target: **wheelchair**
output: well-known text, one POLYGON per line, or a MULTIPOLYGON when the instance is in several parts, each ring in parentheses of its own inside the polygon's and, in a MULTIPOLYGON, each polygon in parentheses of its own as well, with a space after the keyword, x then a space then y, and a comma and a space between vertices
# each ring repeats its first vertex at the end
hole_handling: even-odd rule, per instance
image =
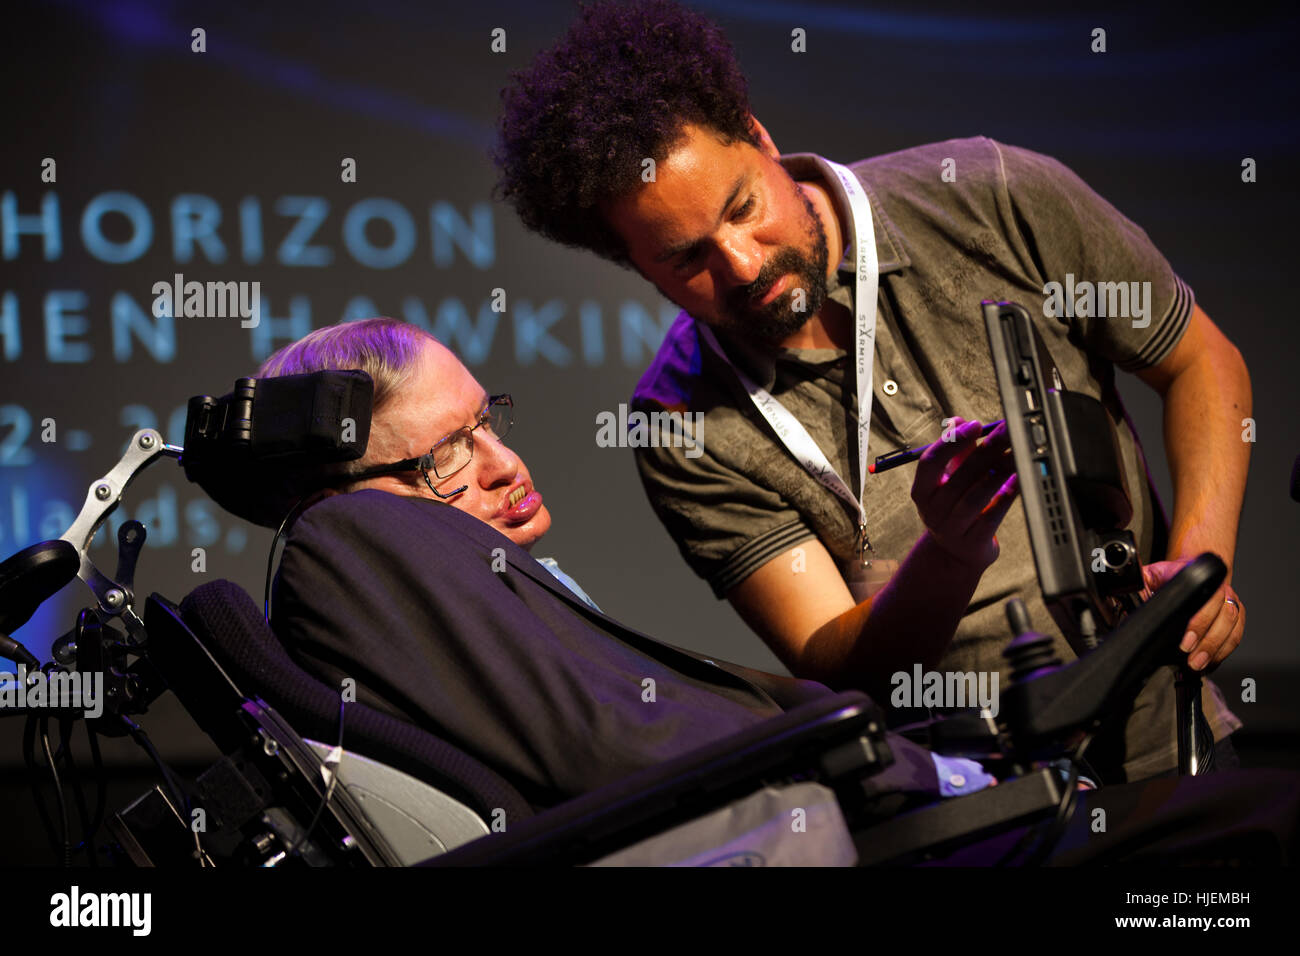
MULTIPOLYGON (((871 784, 893 761, 881 714, 864 694, 849 691, 802 705, 752 728, 548 809, 530 806, 512 785, 479 759, 425 729, 352 701, 296 665, 247 591, 224 579, 202 584, 177 604, 155 592, 138 607, 133 568, 146 536, 144 526, 129 520, 119 530, 119 565, 111 578, 88 558, 89 543, 138 473, 161 459, 171 459, 228 511, 268 527, 280 526, 297 496, 292 477, 303 464, 346 461, 363 455, 369 431, 370 380, 361 372, 325 372, 267 380, 240 379, 231 395, 191 399, 184 448, 166 444, 155 429, 139 430, 118 465, 90 486, 82 511, 62 539, 32 545, 0 564, 0 653, 46 675, 101 673, 106 680, 104 713, 86 721, 102 734, 130 734, 154 756, 162 782, 113 814, 108 824, 113 860, 126 866, 194 866, 623 865, 904 864, 933 859, 994 834, 1033 824, 1026 858, 1040 861, 1075 805, 1078 761, 1063 775, 1050 761, 1081 753, 1092 732, 1134 695, 1155 668, 1170 661, 1188 622, 1222 582, 1227 570, 1215 555, 1204 554, 1119 624, 1097 648, 1065 667, 1053 656, 1050 639, 1031 631, 1020 602, 1010 602, 1012 683, 1003 691, 999 715, 972 712, 934 720, 918 737, 938 752, 981 758, 998 766, 999 786, 918 808, 882 810, 871 784), (193 781, 181 781, 163 764, 134 719, 169 689, 223 756, 193 781), (87 584, 95 598, 43 665, 9 635, 75 575, 87 584), (772 839, 802 812, 813 839, 772 839)), ((39 719, 47 762, 62 809, 65 858, 71 845, 65 798, 40 714, 28 710, 29 739, 39 719)))

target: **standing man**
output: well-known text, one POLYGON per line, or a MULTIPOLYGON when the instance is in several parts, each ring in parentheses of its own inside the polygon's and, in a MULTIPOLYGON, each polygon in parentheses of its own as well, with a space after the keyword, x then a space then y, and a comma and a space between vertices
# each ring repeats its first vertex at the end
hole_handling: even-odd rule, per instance
MULTIPOLYGON (((782 155, 750 110, 744 78, 720 29, 668 0, 592 7, 504 93, 499 162, 502 193, 530 229, 632 268, 683 309, 633 396, 638 410, 703 413, 709 439, 686 456, 679 440, 637 450, 637 460, 650 501, 692 568, 730 602, 795 675, 888 697, 889 675, 916 665, 951 671, 1000 671, 1007 634, 1001 607, 1010 596, 1025 599, 1036 628, 1055 636, 1060 657, 1073 657, 1041 601, 1022 512, 1007 513, 1014 489, 1001 434, 979 442, 980 425, 1001 415, 979 309, 981 299, 1013 299, 1027 306, 1067 388, 1099 398, 1117 428, 1148 587, 1157 588, 1202 550, 1219 553, 1231 570, 1223 588, 1194 619, 1181 647, 1197 671, 1217 665, 1239 645, 1245 613, 1230 577, 1249 452, 1238 431, 1252 399, 1246 365, 1145 234, 1054 159, 982 138, 943 142, 843 166, 811 154, 782 155), (1166 447, 1176 488, 1172 528, 1166 523, 1114 384, 1114 367, 1135 373, 1164 399, 1166 447), (904 470, 864 475, 870 456, 935 442, 909 479, 904 470)), ((1121 731, 1089 752, 1108 782, 1145 777, 1177 767, 1172 667, 1149 680, 1121 731)), ((1203 703, 1224 761, 1232 756, 1225 737, 1241 726, 1208 680, 1203 703)))

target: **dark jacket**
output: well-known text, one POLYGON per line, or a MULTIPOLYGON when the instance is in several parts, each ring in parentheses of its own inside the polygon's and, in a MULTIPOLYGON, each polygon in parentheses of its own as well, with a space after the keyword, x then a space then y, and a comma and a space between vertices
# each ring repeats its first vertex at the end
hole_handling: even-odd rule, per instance
MULTIPOLYGON (((291 530, 276 580, 272 624, 302 667, 336 687, 345 676, 356 680, 357 700, 423 727, 493 767, 536 807, 550 806, 743 729, 831 691, 819 683, 774 675, 703 657, 650 638, 589 607, 527 553, 489 525, 442 502, 369 490, 325 499, 304 513, 291 530)), ((886 789, 937 793, 936 775, 925 751, 891 735, 897 763, 886 789)))

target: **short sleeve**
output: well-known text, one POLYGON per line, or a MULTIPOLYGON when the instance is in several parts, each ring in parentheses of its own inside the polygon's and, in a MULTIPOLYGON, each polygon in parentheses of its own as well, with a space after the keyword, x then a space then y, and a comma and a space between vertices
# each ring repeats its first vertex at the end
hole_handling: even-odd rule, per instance
POLYGON ((650 503, 692 570, 707 581, 718 599, 762 566, 802 541, 817 537, 800 516, 777 492, 762 486, 713 458, 702 441, 693 448, 671 447, 672 441, 663 441, 659 447, 637 447, 635 460, 650 503))
POLYGON ((1075 173, 1053 158, 997 142, 1001 177, 1016 227, 1044 281, 1045 312, 1070 326, 1071 333, 1086 349, 1131 372, 1159 364, 1172 351, 1188 325, 1195 301, 1191 289, 1178 277, 1144 231, 1085 184, 1075 173))

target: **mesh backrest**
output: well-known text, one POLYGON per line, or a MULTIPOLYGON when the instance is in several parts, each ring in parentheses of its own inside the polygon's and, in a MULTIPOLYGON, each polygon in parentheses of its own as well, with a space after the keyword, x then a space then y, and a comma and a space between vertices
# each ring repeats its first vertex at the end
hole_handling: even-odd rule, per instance
MULTIPOLYGON (((199 585, 180 605, 182 618, 245 695, 259 695, 278 711, 301 736, 329 742, 338 740, 338 693, 305 671, 293 660, 267 624, 260 609, 240 586, 225 579, 199 585)), ((429 784, 470 807, 486 821, 491 821, 495 810, 504 810, 510 821, 532 816, 532 808, 505 779, 466 753, 418 727, 359 703, 349 703, 345 710, 343 748, 397 768, 429 784)))

